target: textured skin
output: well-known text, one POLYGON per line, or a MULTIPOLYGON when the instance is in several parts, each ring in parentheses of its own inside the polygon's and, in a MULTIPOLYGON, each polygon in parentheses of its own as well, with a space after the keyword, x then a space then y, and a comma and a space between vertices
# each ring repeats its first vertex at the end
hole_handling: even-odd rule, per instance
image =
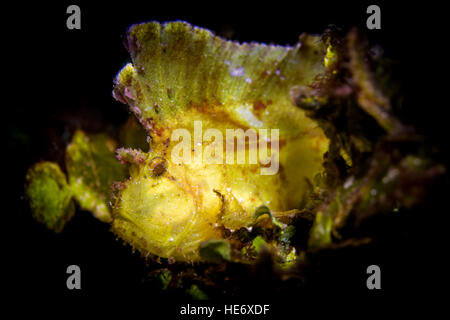
POLYGON ((280 212, 297 208, 307 187, 306 181, 322 171, 322 159, 329 142, 315 122, 305 117, 304 112, 293 105, 289 96, 289 89, 295 85, 307 85, 325 73, 324 59, 327 49, 320 37, 304 35, 294 48, 252 43, 240 44, 224 40, 207 31, 182 22, 163 24, 152 22, 132 26, 128 32, 127 46, 133 61, 121 70, 115 79, 114 98, 127 104, 151 137, 149 153, 122 149, 118 153, 121 159, 130 162, 130 179, 122 184, 113 209, 113 231, 143 253, 185 261, 199 261, 198 246, 202 241, 222 237, 223 228, 234 230, 252 225, 255 209, 262 205, 268 206, 275 215, 280 212), (280 169, 276 175, 260 175, 261 164, 207 164, 203 163, 179 164, 173 163, 170 154, 179 141, 170 141, 173 129, 186 128, 194 137, 194 121, 202 121, 203 134, 209 128, 219 129, 226 137, 226 129, 279 129, 280 143, 280 169))
POLYGON ((110 208, 108 204, 111 191, 111 184, 116 180, 120 180, 126 178, 126 171, 115 158, 113 152, 116 147, 116 142, 104 134, 100 134, 89 136, 79 129, 74 135, 71 143, 67 146, 66 153, 66 166, 69 178, 70 187, 73 195, 82 209, 90 211, 100 220, 104 222, 111 222, 110 208))
POLYGON ((41 162, 36 164, 28 170, 26 177, 26 185, 25 192, 30 202, 30 206, 34 219, 43 224, 48 228, 56 232, 60 232, 63 228, 66 222, 73 216, 75 209, 70 188, 68 186, 66 177, 57 164, 50 162, 41 162))

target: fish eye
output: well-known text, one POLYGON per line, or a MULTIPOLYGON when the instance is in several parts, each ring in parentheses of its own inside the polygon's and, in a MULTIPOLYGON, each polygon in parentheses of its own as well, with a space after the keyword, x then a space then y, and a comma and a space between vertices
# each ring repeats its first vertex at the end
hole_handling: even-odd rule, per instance
POLYGON ((152 176, 157 177, 163 175, 166 170, 166 161, 164 158, 160 157, 156 157, 152 159, 149 165, 149 169, 151 170, 152 176))
POLYGON ((165 163, 163 162, 161 162, 154 166, 153 171, 153 175, 156 176, 160 176, 164 173, 166 169, 165 167, 165 163))

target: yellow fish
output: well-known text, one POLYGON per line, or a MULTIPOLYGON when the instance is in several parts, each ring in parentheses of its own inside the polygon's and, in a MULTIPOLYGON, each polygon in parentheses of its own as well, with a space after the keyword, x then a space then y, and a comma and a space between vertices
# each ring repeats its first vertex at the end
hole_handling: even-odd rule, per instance
POLYGON ((302 35, 298 44, 292 47, 227 41, 202 28, 194 27, 184 22, 159 23, 151 22, 131 26, 128 32, 126 45, 132 60, 116 75, 113 94, 116 99, 127 104, 149 135, 150 152, 128 149, 118 149, 119 158, 130 163, 130 179, 122 183, 113 207, 112 231, 146 256, 151 254, 180 261, 200 261, 198 246, 205 240, 224 238, 223 229, 233 231, 254 224, 254 211, 263 204, 276 215, 298 207, 307 188, 307 181, 323 171, 322 162, 329 142, 317 124, 292 103, 289 94, 291 87, 299 85, 310 85, 326 73, 325 59, 328 45, 318 36, 302 35))

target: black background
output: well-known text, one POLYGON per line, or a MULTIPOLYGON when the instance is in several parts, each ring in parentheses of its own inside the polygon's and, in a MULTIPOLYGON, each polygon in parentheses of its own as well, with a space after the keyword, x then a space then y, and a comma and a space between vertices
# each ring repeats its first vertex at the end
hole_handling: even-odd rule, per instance
MULTIPOLYGON (((128 111, 111 97, 112 79, 130 59, 121 41, 127 27, 134 23, 155 20, 162 22, 180 20, 209 29, 220 35, 232 34, 232 40, 262 42, 294 45, 302 32, 322 33, 330 23, 346 29, 355 25, 365 33, 371 44, 380 44, 386 55, 398 61, 394 78, 401 83, 405 97, 406 112, 402 117, 419 128, 440 151, 439 157, 446 162, 446 102, 440 98, 446 84, 436 75, 443 74, 447 59, 444 49, 446 39, 440 35, 445 20, 443 7, 431 4, 373 2, 297 1, 245 2, 213 1, 201 3, 164 1, 124 1, 119 3, 76 1, 54 3, 17 3, 2 12, 5 23, 2 49, 12 57, 2 62, 8 71, 7 86, 4 92, 3 119, 7 122, 8 140, 5 150, 6 174, 4 185, 8 189, 4 200, 2 226, 6 256, 1 262, 7 267, 8 295, 25 299, 56 297, 67 300, 77 297, 96 299, 107 296, 147 295, 142 280, 149 271, 142 259, 116 239, 107 226, 97 221, 89 213, 79 211, 61 234, 54 234, 32 220, 27 204, 23 197, 23 184, 26 171, 30 165, 42 159, 61 162, 64 148, 75 128, 82 127, 88 131, 111 130, 126 120, 128 111), (82 272, 82 291, 66 290, 66 267, 72 264, 80 265, 82 272), (366 30, 366 7, 371 4, 379 4, 382 14, 382 30, 366 30), (67 30, 66 25, 66 7, 77 3, 81 9, 82 30, 67 30), (105 128, 92 118, 111 125, 105 128)), ((442 216, 449 211, 441 203, 446 189, 434 192, 435 205, 410 216, 400 217, 390 225, 378 226, 385 235, 379 245, 365 252, 332 258, 321 265, 322 278, 317 283, 318 290, 331 295, 357 297, 363 301, 395 300, 405 296, 422 297, 434 291, 427 286, 440 286, 442 267, 440 260, 447 254, 445 250, 434 256, 439 240, 442 216), (378 263, 382 271, 382 291, 370 292, 365 288, 365 266, 378 263)), ((148 303, 160 303, 157 297, 150 297, 148 303)), ((277 296, 267 296, 268 300, 276 300, 277 296)))

